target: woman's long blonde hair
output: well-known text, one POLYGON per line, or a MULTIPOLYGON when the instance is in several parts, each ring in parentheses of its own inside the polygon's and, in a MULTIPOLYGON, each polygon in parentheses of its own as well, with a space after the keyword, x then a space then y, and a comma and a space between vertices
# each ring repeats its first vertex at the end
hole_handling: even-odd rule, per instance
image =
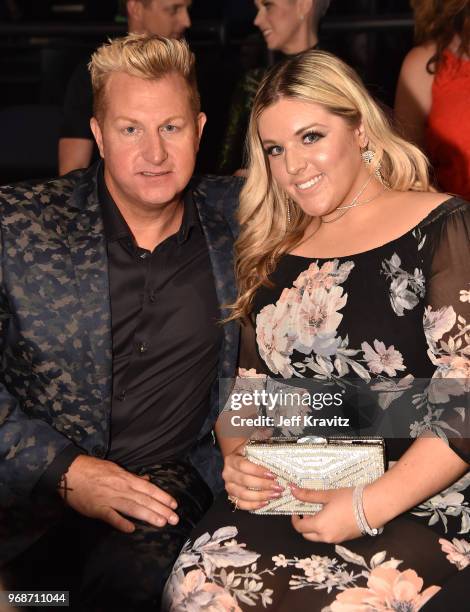
POLYGON ((275 66, 264 78, 254 99, 247 135, 248 177, 240 198, 239 219, 241 230, 236 245, 236 273, 239 291, 237 300, 231 307, 232 313, 229 319, 243 318, 250 313, 254 294, 261 285, 269 285, 268 279, 281 255, 291 250, 300 239, 311 219, 294 202, 290 201, 290 223, 287 222, 287 194, 280 189, 271 176, 268 158, 262 146, 258 132, 258 119, 263 111, 282 97, 320 104, 333 114, 342 117, 354 130, 362 121, 368 141, 368 148, 376 152, 371 169, 372 173, 380 163, 384 183, 393 190, 405 190, 426 191, 430 188, 427 159, 417 147, 399 137, 392 129, 384 113, 367 91, 355 71, 335 56, 325 51, 309 50, 275 66))

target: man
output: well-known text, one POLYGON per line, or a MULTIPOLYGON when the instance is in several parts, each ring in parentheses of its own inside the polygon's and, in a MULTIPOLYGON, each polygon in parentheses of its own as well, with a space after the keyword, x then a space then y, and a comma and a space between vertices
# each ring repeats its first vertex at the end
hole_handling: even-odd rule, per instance
MULTIPOLYGON (((89 168, 43 184, 22 184, 0 190, 2 279, 0 301, 3 376, 0 391, 0 531, 0 556, 8 562, 54 519, 57 525, 10 566, 10 573, 32 566, 30 578, 53 562, 75 558, 81 579, 79 601, 84 609, 136 609, 145 602, 155 606, 172 563, 192 527, 209 507, 214 492, 221 488, 221 463, 211 431, 219 410, 217 377, 233 376, 238 342, 236 325, 221 326, 218 321, 228 313, 222 306, 236 297, 231 256, 233 213, 238 199, 239 179, 226 178, 190 179, 206 116, 200 112, 193 57, 184 41, 131 35, 103 46, 92 56, 91 71, 94 94, 94 117, 91 124, 103 161, 89 168), (54 499, 67 510, 57 518, 54 499)), ((56 576, 48 580, 48 588, 62 584, 56 576)))
MULTIPOLYGON (((63 175, 70 171, 88 166, 91 162, 94 150, 94 142, 89 123, 92 115, 92 93, 90 77, 85 63, 78 65, 69 83, 65 97, 64 106, 64 115, 60 136, 58 153, 59 161, 59 174, 63 175)), ((190 27, 191 23, 188 11, 192 0, 126 0, 126 7, 128 18, 128 30, 133 33, 152 34, 178 39, 182 38, 186 29, 190 27)))

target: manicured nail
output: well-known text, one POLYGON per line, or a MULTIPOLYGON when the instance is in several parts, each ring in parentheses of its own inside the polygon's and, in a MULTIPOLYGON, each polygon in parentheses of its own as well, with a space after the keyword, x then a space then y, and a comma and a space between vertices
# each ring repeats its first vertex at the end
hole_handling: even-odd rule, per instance
POLYGON ((268 496, 272 499, 280 498, 282 494, 278 492, 275 492, 269 495, 271 496, 268 496))
POLYGON ((268 478, 272 479, 276 479, 276 476, 270 472, 268 471, 264 473, 265 477, 268 478))
POLYGON ((271 488, 272 490, 282 492, 285 490, 284 487, 283 487, 279 485, 272 485, 271 488))

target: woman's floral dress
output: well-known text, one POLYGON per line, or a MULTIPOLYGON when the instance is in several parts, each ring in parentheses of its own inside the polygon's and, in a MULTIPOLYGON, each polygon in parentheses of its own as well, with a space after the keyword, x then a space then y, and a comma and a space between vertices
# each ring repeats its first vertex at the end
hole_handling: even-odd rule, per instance
MULTIPOLYGON (((377 388, 381 411, 390 411, 405 387, 417 379, 456 380, 464 391, 450 410, 440 409, 441 398, 422 393, 406 404, 408 440, 386 440, 388 461, 393 463, 422 431, 430 427, 439 435, 446 434, 454 451, 470 463, 469 405, 470 353, 470 205, 454 196, 436 208, 419 225, 399 238, 370 251, 333 259, 311 259, 285 254, 271 277, 274 286, 261 288, 256 294, 253 312, 256 336, 256 359, 249 359, 250 347, 242 346, 240 367, 259 369, 257 358, 272 378, 311 378, 340 382, 352 374, 377 388)), ((166 587, 164 602, 165 610, 195 612, 202 610, 262 610, 343 612, 441 610, 470 610, 470 471, 461 478, 448 488, 387 524, 380 537, 363 537, 338 545, 308 542, 293 530, 289 517, 260 515, 235 511, 223 493, 198 526, 178 558, 166 587)))

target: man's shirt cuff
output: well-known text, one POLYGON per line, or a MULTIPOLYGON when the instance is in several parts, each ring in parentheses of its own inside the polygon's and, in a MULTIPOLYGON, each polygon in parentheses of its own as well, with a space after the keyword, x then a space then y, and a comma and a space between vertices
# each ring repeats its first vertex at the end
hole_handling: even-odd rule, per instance
POLYGON ((87 454, 73 444, 71 444, 66 447, 57 455, 38 481, 35 487, 35 491, 38 493, 55 493, 61 477, 66 472, 72 463, 78 456, 87 454))

